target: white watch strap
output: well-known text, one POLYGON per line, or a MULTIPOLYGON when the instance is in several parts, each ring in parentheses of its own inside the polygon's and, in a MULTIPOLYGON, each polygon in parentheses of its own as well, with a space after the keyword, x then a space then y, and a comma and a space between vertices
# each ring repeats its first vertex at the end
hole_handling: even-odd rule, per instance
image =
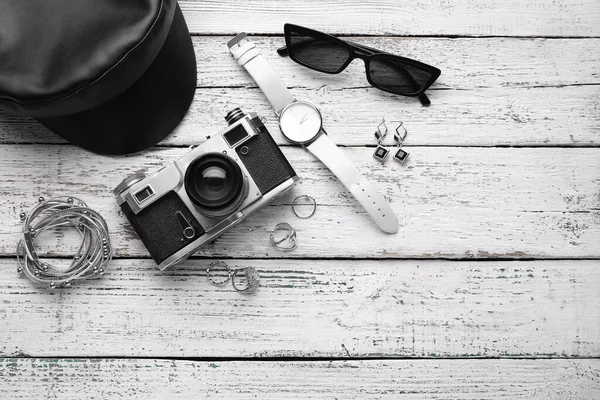
MULTIPOLYGON (((367 181, 354 165, 348 160, 337 146, 330 140, 326 134, 321 134, 306 148, 312 153, 330 169, 350 191, 377 224, 382 231, 395 234, 398 230, 398 219, 386 201, 367 181)), ((283 83, 258 51, 253 43, 248 40, 242 32, 228 43, 229 50, 240 65, 244 67, 256 82, 278 114, 289 104, 296 100, 291 93, 283 83)))
POLYGON ((243 33, 238 35, 228 43, 229 50, 240 65, 244 67, 256 82, 271 104, 275 111, 279 114, 283 108, 295 100, 291 93, 255 47, 254 43, 250 42, 243 33))
POLYGON ((398 230, 398 222, 397 217, 385 199, 370 185, 366 179, 326 134, 322 134, 306 148, 325 164, 339 179, 353 195, 363 207, 382 231, 389 233, 396 233, 398 230))

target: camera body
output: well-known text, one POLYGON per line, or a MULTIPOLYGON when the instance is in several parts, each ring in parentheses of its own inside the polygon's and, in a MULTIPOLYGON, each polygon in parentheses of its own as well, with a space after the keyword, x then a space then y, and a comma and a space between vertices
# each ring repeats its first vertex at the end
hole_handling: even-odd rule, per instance
POLYGON ((245 114, 237 107, 225 117, 230 126, 223 132, 213 136, 178 160, 166 165, 149 177, 139 172, 124 179, 113 191, 119 205, 161 270, 168 268, 186 259, 203 246, 211 242, 291 188, 298 182, 299 178, 256 113, 245 114))

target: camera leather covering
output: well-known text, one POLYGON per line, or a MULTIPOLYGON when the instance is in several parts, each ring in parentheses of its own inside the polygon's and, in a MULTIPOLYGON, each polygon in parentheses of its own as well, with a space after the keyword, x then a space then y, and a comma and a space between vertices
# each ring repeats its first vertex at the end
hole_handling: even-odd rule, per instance
POLYGON ((294 170, 277 145, 265 127, 263 125, 259 135, 255 136, 236 149, 236 153, 241 160, 262 193, 266 193, 270 191, 287 180, 296 175, 294 170), (240 150, 245 146, 248 150, 246 154, 240 150), (276 168, 269 167, 276 166, 276 168))
POLYGON ((121 206, 122 210, 135 229, 145 246, 149 251, 156 264, 160 264, 169 257, 201 236, 205 234, 205 231, 181 199, 175 192, 171 191, 152 204, 152 207, 140 211, 136 216, 126 201, 121 206), (181 228, 176 217, 176 212, 181 212, 187 221, 191 224, 195 231, 195 236, 191 238, 185 238, 181 228))

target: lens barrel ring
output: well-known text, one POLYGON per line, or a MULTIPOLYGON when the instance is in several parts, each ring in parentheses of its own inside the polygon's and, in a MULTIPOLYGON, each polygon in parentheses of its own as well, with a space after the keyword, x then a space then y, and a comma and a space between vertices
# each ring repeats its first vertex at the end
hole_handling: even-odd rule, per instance
POLYGON ((136 183, 141 181, 145 179, 146 175, 142 172, 137 172, 132 175, 127 177, 113 190, 113 193, 116 197, 130 188, 136 183))
POLYGON ((187 168, 184 179, 185 189, 190 199, 197 207, 200 213, 209 217, 222 216, 232 212, 242 203, 247 194, 247 181, 239 165, 230 157, 221 153, 206 153, 195 159, 187 168))

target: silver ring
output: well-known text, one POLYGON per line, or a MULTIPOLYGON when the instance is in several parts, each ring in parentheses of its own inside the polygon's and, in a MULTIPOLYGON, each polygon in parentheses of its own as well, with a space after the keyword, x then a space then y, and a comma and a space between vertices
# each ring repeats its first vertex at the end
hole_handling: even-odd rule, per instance
POLYGON ((276 225, 276 230, 288 230, 288 233, 280 239, 275 239, 275 237, 272 233, 270 236, 270 240, 273 245, 279 249, 283 251, 291 251, 297 248, 296 236, 296 232, 289 224, 284 222, 285 223, 280 223, 276 225), (291 244, 289 246, 282 246, 281 244, 286 241, 291 244))
POLYGON ((206 270, 207 276, 210 282, 217 286, 221 286, 227 283, 231 276, 231 270, 227 263, 221 261, 217 261, 208 265, 206 270), (223 271, 227 272, 223 277, 223 271), (218 273, 221 272, 221 275, 218 273), (215 279, 220 278, 222 279, 215 279))
POLYGON ((249 292, 253 291, 258 288, 260 279, 258 272, 254 267, 247 267, 234 270, 232 277, 232 284, 235 290, 241 292, 249 292), (245 274, 246 282, 245 286, 240 284, 244 281, 240 279, 241 282, 236 283, 236 279, 242 272, 245 274))
POLYGON ((292 203, 292 209, 295 215, 299 218, 303 219, 307 219, 311 217, 315 214, 317 206, 316 200, 312 197, 308 195, 300 195, 295 198, 292 203), (312 202, 312 210, 309 215, 305 216, 301 216, 297 211, 296 209, 297 201, 303 198, 305 198, 312 202))

